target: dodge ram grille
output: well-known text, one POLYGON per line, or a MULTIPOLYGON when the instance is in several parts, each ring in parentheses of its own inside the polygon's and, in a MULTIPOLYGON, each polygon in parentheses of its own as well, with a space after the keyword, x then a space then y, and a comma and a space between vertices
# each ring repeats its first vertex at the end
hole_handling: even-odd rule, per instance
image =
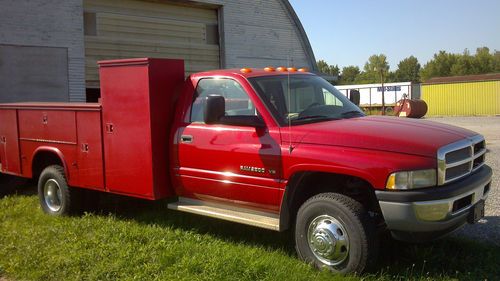
POLYGON ((438 185, 442 185, 463 177, 473 172, 481 167, 484 163, 486 150, 484 137, 477 135, 476 136, 459 141, 445 146, 439 149, 437 157, 438 161, 438 185))

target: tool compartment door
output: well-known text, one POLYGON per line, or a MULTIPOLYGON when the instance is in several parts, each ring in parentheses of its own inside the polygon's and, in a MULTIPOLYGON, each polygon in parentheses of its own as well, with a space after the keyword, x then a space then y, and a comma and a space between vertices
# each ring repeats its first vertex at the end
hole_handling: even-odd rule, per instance
POLYGON ((0 161, 1 165, 0 170, 1 172, 6 173, 20 175, 21 173, 20 157, 19 152, 19 144, 17 122, 17 113, 15 109, 0 109, 0 161))
POLYGON ((79 182, 79 186, 93 189, 104 190, 103 160, 102 141, 101 118, 100 111, 77 111, 77 126, 78 146, 77 161, 79 182))
POLYGON ((21 154, 21 163, 24 175, 32 177, 32 165, 39 147, 45 147, 41 150, 52 149, 60 152, 61 161, 66 165, 68 182, 71 186, 79 186, 76 156, 77 135, 76 128, 76 114, 74 110, 66 108, 62 104, 58 105, 49 105, 40 107, 33 105, 18 109, 19 131, 19 142, 21 154))
POLYGON ((58 110, 54 109, 35 109, 19 110, 19 129, 20 139, 22 140, 38 142, 48 142, 66 144, 75 145, 77 140, 76 137, 76 122, 75 111, 71 110, 58 110))
POLYGON ((148 88, 149 78, 146 66, 133 66, 111 67, 101 70, 101 85, 103 109, 103 130, 106 188, 112 192, 146 198, 153 198, 152 149, 151 145, 149 89, 148 88))

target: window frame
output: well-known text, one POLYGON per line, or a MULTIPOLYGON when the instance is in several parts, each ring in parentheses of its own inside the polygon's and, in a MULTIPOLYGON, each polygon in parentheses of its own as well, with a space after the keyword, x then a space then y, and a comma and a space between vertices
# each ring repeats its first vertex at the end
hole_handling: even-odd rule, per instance
MULTIPOLYGON (((279 116, 279 112, 274 108, 272 104, 268 103, 268 100, 264 99, 261 95, 263 91, 258 84, 254 79, 266 77, 282 76, 286 76, 286 74, 282 74, 278 75, 268 75, 256 76, 247 78, 248 83, 253 90, 256 96, 260 101, 262 105, 268 112, 271 117, 274 121, 277 126, 281 128, 288 127, 291 125, 279 116)), ((320 77, 314 74, 308 73, 306 74, 296 74, 288 75, 292 76, 315 77, 320 77)), ((307 124, 292 124, 291 126, 298 126, 305 125, 307 124)), ((345 96, 347 103, 350 100, 345 96)), ((333 84, 332 87, 336 87, 333 84)), ((340 91, 338 92, 343 95, 340 91)), ((343 102, 343 107, 345 104, 343 102)), ((339 99, 339 101, 343 101, 339 99)))
MULTIPOLYGON (((200 83, 205 80, 229 80, 233 81, 238 85, 248 98, 248 100, 252 103, 256 113, 255 117, 256 116, 262 116, 257 108, 257 106, 253 99, 252 99, 250 94, 246 91, 242 84, 238 80, 231 77, 225 77, 227 76, 219 77, 213 76, 211 77, 201 77, 201 78, 197 80, 196 86, 194 90, 192 98, 189 105, 189 117, 188 122, 191 123, 208 125, 203 121, 194 121, 192 120, 193 114, 194 103, 199 96, 198 92, 200 83)), ((222 124, 216 124, 219 125, 224 125, 222 124)), ((234 116, 238 116, 240 115, 236 115, 234 116)))

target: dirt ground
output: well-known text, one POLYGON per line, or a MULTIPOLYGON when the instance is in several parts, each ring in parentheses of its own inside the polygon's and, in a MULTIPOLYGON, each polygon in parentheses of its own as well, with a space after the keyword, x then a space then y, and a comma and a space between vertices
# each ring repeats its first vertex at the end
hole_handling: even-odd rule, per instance
POLYGON ((500 116, 496 117, 453 117, 431 118, 425 118, 428 120, 462 127, 482 134, 485 138, 488 151, 486 158, 486 164, 490 166, 493 170, 493 178, 489 196, 486 202, 485 218, 475 225, 467 225, 455 235, 464 236, 476 240, 485 240, 500 246, 500 116))

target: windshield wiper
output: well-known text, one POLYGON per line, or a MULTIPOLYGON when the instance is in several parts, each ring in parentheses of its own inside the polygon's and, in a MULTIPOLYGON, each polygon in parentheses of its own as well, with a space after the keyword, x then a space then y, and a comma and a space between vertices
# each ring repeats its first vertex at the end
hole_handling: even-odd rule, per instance
POLYGON ((309 121, 317 122, 318 121, 337 120, 341 118, 322 115, 307 115, 309 116, 304 116, 291 120, 291 123, 295 124, 300 123, 305 123, 309 121))
POLYGON ((351 110, 353 111, 348 111, 341 113, 342 118, 343 117, 347 117, 364 116, 366 115, 361 112, 356 110, 351 110))

